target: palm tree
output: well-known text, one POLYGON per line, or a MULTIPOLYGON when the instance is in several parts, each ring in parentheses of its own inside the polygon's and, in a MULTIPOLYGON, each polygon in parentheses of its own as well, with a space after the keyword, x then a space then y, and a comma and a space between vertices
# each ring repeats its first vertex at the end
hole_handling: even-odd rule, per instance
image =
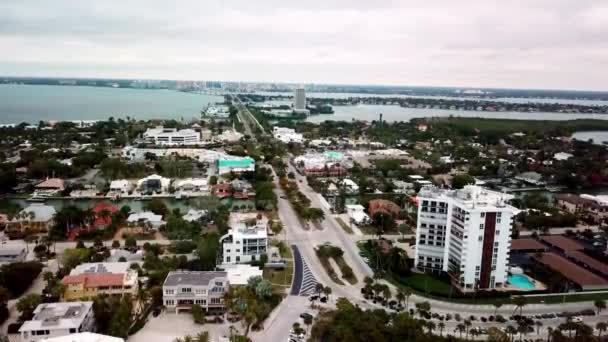
POLYGON ((391 291, 388 285, 383 285, 382 292, 383 299, 387 302, 391 299, 392 295, 391 291))
POLYGON ((373 285, 374 281, 374 279, 368 276, 366 276, 363 280, 363 281, 366 286, 370 286, 371 287, 373 285))
POLYGON ((520 311, 519 315, 521 316, 523 312, 523 308, 527 305, 527 300, 525 297, 521 296, 518 296, 513 299, 513 302, 516 308, 515 309, 515 310, 519 309, 520 311))
POLYGON ((466 330, 466 326, 462 323, 461 323, 457 324, 457 325, 455 329, 455 331, 458 331, 460 335, 461 340, 462 338, 462 333, 466 330))
POLYGON ((409 303, 409 299, 412 294, 412 290, 408 287, 406 287, 403 289, 403 293, 405 297, 406 305, 406 310, 408 309, 409 303))
POLYGON ((522 341, 524 335, 528 333, 528 323, 524 320, 523 319, 518 322, 517 331, 519 332, 520 336, 520 342, 522 341))
POLYGON ((197 342, 210 342, 210 340, 209 333, 206 331, 202 331, 204 332, 200 332, 196 335, 195 340, 197 342))
POLYGON ((552 335, 554 330, 554 328, 549 326, 548 328, 547 326, 547 333, 548 337, 547 338, 547 342, 550 342, 551 340, 552 335))
POLYGON ((323 294, 329 299, 330 294, 331 296, 332 291, 331 287, 327 286, 325 286, 323 290, 323 294))
POLYGON ((596 328, 598 331, 598 338, 601 339, 602 333, 606 331, 608 328, 608 324, 604 322, 599 322, 596 324, 596 328))
POLYGON ((481 334, 480 333, 476 328, 471 328, 469 331, 469 332, 473 338, 473 339, 481 334))
POLYGON ((428 330, 429 335, 431 335, 434 330, 435 330, 436 326, 436 324, 435 323, 431 321, 427 321, 425 324, 428 330))
POLYGON ((497 314, 497 310, 504 304, 502 302, 497 300, 497 301, 494 302, 493 305, 495 308, 494 316, 498 315, 497 314))
POLYGON ((193 340, 192 336, 188 335, 185 335, 182 339, 183 342, 194 342, 194 338, 193 340))
POLYGON ((438 326, 440 332, 440 336, 443 336, 443 331, 445 328, 445 323, 443 322, 439 322, 437 326, 438 326))
POLYGON ((466 338, 468 341, 469 328, 471 327, 472 323, 470 320, 465 320, 464 323, 466 329, 465 330, 466 334, 466 338))
POLYGON ((511 325, 508 325, 506 328, 506 332, 510 337, 511 342, 513 342, 514 336, 517 332, 518 332, 516 328, 511 325))
POLYGON ((536 327, 537 333, 538 336, 540 332, 540 329, 543 325, 544 324, 540 321, 535 321, 534 323, 536 327))
POLYGON ((594 302, 594 306, 596 307, 598 315, 603 309, 607 308, 606 307, 606 302, 607 301, 599 299, 601 300, 595 300, 594 302))
POLYGON ((404 292, 400 287, 397 292, 396 297, 395 297, 398 302, 399 305, 403 305, 402 304, 405 300, 405 294, 404 292))

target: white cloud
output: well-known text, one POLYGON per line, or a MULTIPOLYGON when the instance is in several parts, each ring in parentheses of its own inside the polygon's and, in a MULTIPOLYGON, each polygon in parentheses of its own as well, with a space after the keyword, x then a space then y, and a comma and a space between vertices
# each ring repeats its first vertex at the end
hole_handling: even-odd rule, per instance
POLYGON ((380 5, 373 1, 354 0, 350 1, 313 0, 296 2, 272 0, 264 1, 232 0, 197 1, 187 0, 174 2, 149 0, 125 1, 104 0, 96 2, 61 0, 4 0, 0 5, 0 45, 5 53, 0 54, 0 75, 19 75, 232 80, 380 84, 589 89, 604 90, 608 72, 608 6, 601 0, 558 0, 382 1, 380 5))

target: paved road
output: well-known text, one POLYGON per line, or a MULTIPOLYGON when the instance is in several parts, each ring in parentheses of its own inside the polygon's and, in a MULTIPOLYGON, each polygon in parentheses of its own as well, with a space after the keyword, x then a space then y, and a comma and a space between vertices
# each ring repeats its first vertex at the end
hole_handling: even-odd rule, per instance
POLYGON ((255 137, 254 130, 252 126, 257 126, 264 135, 265 131, 263 127, 257 120, 249 110, 240 100, 237 96, 231 96, 232 100, 238 110, 237 114, 242 122, 245 129, 246 134, 253 138, 255 137))

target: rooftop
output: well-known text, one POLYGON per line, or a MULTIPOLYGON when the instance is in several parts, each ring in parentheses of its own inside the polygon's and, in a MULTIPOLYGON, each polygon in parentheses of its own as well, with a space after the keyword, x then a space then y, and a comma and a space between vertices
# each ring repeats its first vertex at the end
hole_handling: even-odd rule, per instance
POLYGON ((78 328, 84 320, 86 316, 92 309, 93 301, 87 301, 85 302, 64 302, 40 304, 35 310, 33 320, 26 321, 19 330, 20 332, 25 331, 39 330, 60 329, 78 328))
POLYGON ((503 208, 508 208, 517 213, 519 210, 507 204, 506 201, 513 199, 513 195, 508 194, 491 190, 475 185, 466 185, 463 189, 453 190, 449 190, 431 186, 423 186, 417 196, 434 199, 449 198, 455 201, 461 206, 471 209, 478 208, 483 208, 487 209, 492 208, 499 210, 503 208))
POLYGON ((532 238, 521 238, 519 239, 515 239, 511 240, 511 250, 545 250, 548 248, 547 247, 538 241, 532 238))
POLYGON ((546 235, 540 237, 543 241, 553 246, 566 252, 571 251, 579 250, 583 250, 584 246, 576 241, 561 235, 546 235))
POLYGON ((227 278, 227 272, 209 271, 171 271, 167 276, 163 285, 166 286, 189 285, 194 285, 207 286, 213 280, 217 278, 227 278))
POLYGON ((583 289, 593 289, 608 288, 608 281, 597 275, 554 253, 548 252, 550 253, 543 253, 538 260, 536 256, 532 256, 541 263, 554 270, 562 274, 563 276, 576 283, 583 289))

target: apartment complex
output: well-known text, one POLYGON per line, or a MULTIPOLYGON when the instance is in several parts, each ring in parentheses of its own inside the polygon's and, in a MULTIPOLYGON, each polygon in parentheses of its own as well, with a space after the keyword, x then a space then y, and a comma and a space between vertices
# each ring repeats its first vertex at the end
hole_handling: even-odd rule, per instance
POLYGON ((416 236, 416 249, 415 258, 417 268, 422 271, 448 272, 464 291, 499 288, 506 285, 513 217, 520 211, 506 203, 513 196, 471 185, 459 190, 447 190, 429 186, 422 188, 418 195, 418 218, 416 236))
POLYGON ((256 213, 232 213, 230 217, 230 228, 227 234, 221 237, 220 241, 222 244, 222 263, 227 265, 231 264, 248 263, 253 261, 260 260, 261 255, 266 253, 268 244, 267 233, 268 220, 265 216, 258 217, 256 213))
POLYGON ((32 319, 23 323, 19 330, 22 342, 33 342, 54 337, 83 332, 92 332, 95 328, 95 321, 93 311, 93 302, 89 301, 87 302, 65 302, 40 304, 34 311, 34 315, 32 319))
POLYGON ((88 263, 82 264, 73 269, 70 274, 64 277, 62 282, 65 286, 64 297, 65 300, 75 300, 87 298, 92 298, 100 294, 104 294, 121 296, 127 294, 135 297, 138 289, 138 273, 130 268, 130 263, 124 262, 107 262, 105 263, 88 263))
POLYGON ((273 130, 273 134, 274 138, 283 142, 284 143, 302 143, 304 140, 302 133, 297 133, 294 129, 283 127, 274 126, 273 130))
POLYGON ((602 195, 597 196, 586 194, 577 195, 575 194, 557 194, 555 198, 558 206, 563 209, 573 214, 581 215, 598 223, 602 222, 608 218, 608 196, 602 195))
POLYGON ((175 128, 165 128, 162 126, 158 126, 155 128, 148 129, 142 134, 145 142, 157 145, 186 145, 199 144, 201 141, 201 137, 200 133, 192 129, 185 129, 179 130, 175 128))
POLYGON ((224 309, 223 296, 229 286, 229 284, 227 272, 208 272, 186 271, 172 271, 168 275, 163 284, 163 300, 164 306, 177 312, 181 310, 190 310, 193 304, 199 305, 207 311, 216 311, 224 309))

